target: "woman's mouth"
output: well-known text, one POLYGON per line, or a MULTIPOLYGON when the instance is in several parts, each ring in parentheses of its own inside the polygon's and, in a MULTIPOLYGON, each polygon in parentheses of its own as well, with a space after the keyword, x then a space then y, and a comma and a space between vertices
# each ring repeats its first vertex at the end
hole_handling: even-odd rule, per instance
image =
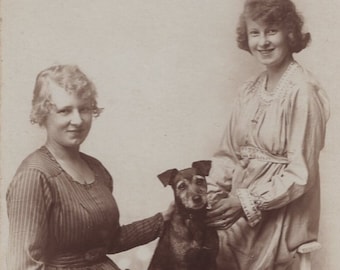
POLYGON ((75 134, 80 133, 83 131, 80 129, 76 129, 78 130, 68 130, 69 133, 74 133, 75 134))
POLYGON ((275 49, 259 49, 258 51, 261 55, 266 56, 270 55, 274 50, 275 49))

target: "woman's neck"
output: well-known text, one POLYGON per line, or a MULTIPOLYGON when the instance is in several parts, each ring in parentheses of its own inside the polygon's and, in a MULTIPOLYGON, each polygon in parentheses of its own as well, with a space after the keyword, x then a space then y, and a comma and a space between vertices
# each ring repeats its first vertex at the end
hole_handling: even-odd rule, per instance
POLYGON ((95 180, 95 176, 93 172, 86 162, 86 161, 82 159, 80 155, 79 148, 71 148, 65 147, 55 143, 47 141, 45 147, 49 150, 63 170, 75 181, 81 184, 92 184, 95 180))
POLYGON ((51 142, 47 140, 48 141, 44 144, 53 155, 56 159, 60 160, 69 161, 74 161, 79 160, 81 159, 79 149, 79 147, 75 148, 67 147, 60 145, 56 143, 51 142))
POLYGON ((271 67, 267 67, 267 81, 266 90, 269 91, 273 91, 275 88, 280 79, 287 69, 287 68, 294 60, 292 56, 289 56, 279 65, 271 67))

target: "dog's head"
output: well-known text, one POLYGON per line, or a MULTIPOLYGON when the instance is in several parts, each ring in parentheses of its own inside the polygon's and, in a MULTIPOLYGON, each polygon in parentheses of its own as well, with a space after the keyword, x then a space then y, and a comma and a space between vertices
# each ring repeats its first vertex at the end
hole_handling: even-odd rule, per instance
POLYGON ((201 209, 206 206, 207 202, 207 189, 206 176, 208 176, 211 166, 211 161, 205 160, 193 162, 191 168, 187 168, 182 170, 172 169, 166 171, 158 175, 159 180, 160 179, 164 186, 171 185, 174 191, 175 199, 176 203, 181 205, 187 209, 196 210, 201 209))

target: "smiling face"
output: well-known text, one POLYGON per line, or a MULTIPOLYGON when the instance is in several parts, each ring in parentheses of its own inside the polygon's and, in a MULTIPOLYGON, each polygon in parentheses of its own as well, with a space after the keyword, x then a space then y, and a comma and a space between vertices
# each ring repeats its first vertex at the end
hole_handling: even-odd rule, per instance
POLYGON ((79 149, 80 144, 86 139, 91 127, 93 113, 90 100, 78 97, 75 93, 66 91, 61 87, 53 83, 49 86, 51 95, 50 100, 51 108, 48 114, 44 125, 47 132, 47 144, 53 145, 59 147, 79 149))
POLYGON ((267 69, 276 68, 276 69, 284 66, 291 60, 292 56, 289 45, 288 34, 282 27, 275 25, 268 25, 259 21, 255 21, 247 18, 246 22, 247 28, 248 44, 250 51, 256 58, 261 64, 265 65, 267 69))

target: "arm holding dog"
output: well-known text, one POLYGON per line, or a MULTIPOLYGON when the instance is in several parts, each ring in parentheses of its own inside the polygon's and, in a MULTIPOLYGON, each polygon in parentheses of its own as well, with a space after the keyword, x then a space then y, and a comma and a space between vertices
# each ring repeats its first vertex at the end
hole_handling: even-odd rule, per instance
POLYGON ((146 244, 154 240, 161 235, 164 227, 164 222, 168 221, 170 218, 174 209, 174 204, 170 203, 169 207, 164 211, 153 216, 139 221, 134 222, 130 224, 121 226, 118 231, 118 238, 113 239, 114 245, 109 252, 112 254, 128 250, 137 246, 146 244))
POLYGON ((208 226, 213 227, 217 229, 224 229, 228 228, 235 222, 244 214, 241 202, 237 196, 231 195, 229 197, 221 199, 215 202, 211 206, 212 210, 208 211, 207 216, 206 222, 208 226))
MULTIPOLYGON (((323 110, 320 106, 319 93, 316 92, 315 85, 305 84, 304 89, 300 89, 292 98, 295 102, 291 116, 291 120, 290 133, 287 140, 287 165, 280 169, 280 173, 273 174, 270 178, 247 185, 239 184, 237 189, 233 188, 232 192, 229 195, 230 198, 221 199, 221 203, 215 203, 213 206, 214 210, 209 213, 210 217, 215 217, 215 221, 221 221, 232 213, 236 205, 242 206, 251 226, 255 226, 261 219, 261 211, 267 211, 279 208, 287 205, 294 201, 310 190, 315 184, 315 175, 319 175, 318 161, 319 153, 324 145, 319 142, 323 142, 325 119, 323 110), (306 145, 312 145, 315 147, 309 147, 306 145), (315 128, 315 126, 320 126, 320 128, 315 128)), ((235 164, 234 169, 225 170, 226 174, 216 181, 210 182, 210 186, 214 186, 216 190, 223 190, 224 186, 230 181, 230 171, 236 179, 236 183, 242 178, 249 178, 251 168, 247 169, 248 164, 250 160, 243 159, 239 150, 240 146, 235 146, 231 133, 228 128, 222 144, 222 148, 218 153, 213 163, 215 171, 211 173, 208 179, 212 180, 217 171, 221 172, 222 168, 217 168, 216 164, 235 164), (222 153, 233 153, 230 155, 222 155, 222 153)), ((234 113, 232 119, 237 117, 234 113)))

